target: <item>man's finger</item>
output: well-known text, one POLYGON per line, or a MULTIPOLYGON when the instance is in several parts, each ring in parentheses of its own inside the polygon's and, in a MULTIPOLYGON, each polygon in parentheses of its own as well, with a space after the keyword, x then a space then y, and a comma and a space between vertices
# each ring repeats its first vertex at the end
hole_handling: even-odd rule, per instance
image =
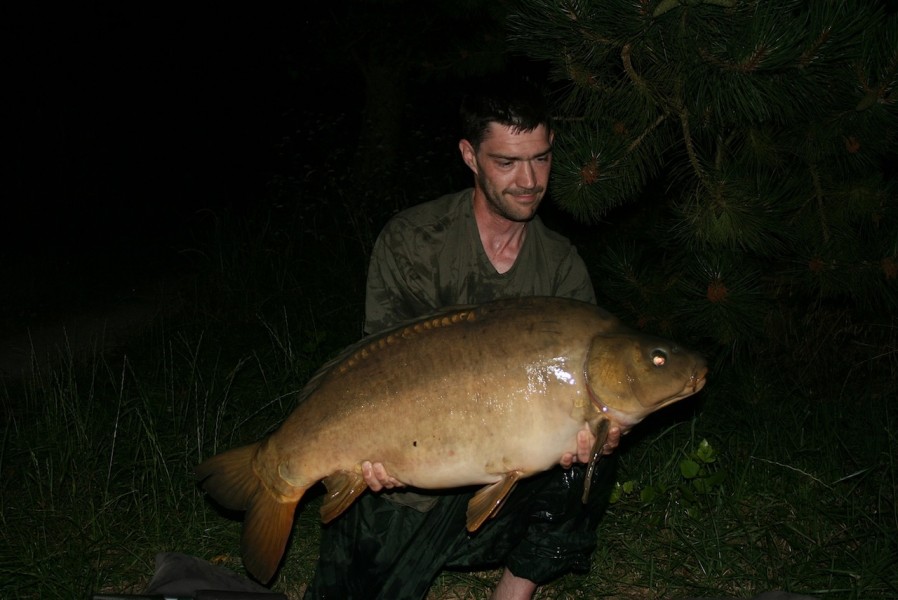
POLYGON ((579 431, 577 436, 578 448, 577 457, 580 462, 587 463, 591 460, 592 447, 595 439, 591 432, 585 429, 579 431))
POLYGON ((381 482, 376 476, 371 461, 363 461, 361 465, 362 475, 370 490, 374 492, 381 491, 384 487, 381 482))
POLYGON ((609 431, 606 441, 603 447, 603 455, 610 455, 616 449, 619 444, 621 435, 621 429, 617 426, 613 426, 609 431))
POLYGON ((382 463, 374 463, 374 473, 380 482, 385 488, 389 489, 394 488, 395 482, 387 473, 385 468, 382 463))

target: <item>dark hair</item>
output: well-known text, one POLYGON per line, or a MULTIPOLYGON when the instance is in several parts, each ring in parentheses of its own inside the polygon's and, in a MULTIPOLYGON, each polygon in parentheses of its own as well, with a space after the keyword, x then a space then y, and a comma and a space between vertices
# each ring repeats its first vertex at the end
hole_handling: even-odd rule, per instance
POLYGON ((479 147, 491 123, 507 126, 518 132, 530 132, 542 124, 550 131, 552 126, 548 105, 542 91, 530 82, 520 78, 496 77, 476 84, 463 96, 460 107, 461 133, 462 137, 470 142, 475 149, 479 147))

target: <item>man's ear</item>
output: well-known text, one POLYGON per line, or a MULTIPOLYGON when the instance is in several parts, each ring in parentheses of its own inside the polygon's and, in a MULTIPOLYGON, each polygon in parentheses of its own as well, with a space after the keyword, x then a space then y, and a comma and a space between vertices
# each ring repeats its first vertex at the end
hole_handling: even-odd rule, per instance
POLYGON ((471 143, 465 139, 459 140, 459 148, 462 159, 467 166, 476 174, 478 174, 478 169, 476 157, 476 152, 471 143))

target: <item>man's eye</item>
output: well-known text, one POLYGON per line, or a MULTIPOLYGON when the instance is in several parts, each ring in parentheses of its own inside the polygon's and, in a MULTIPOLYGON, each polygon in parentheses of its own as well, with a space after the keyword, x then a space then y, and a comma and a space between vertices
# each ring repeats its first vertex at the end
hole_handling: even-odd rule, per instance
POLYGON ((500 167, 507 168, 511 166, 512 166, 513 162, 511 161, 499 161, 498 164, 500 167))

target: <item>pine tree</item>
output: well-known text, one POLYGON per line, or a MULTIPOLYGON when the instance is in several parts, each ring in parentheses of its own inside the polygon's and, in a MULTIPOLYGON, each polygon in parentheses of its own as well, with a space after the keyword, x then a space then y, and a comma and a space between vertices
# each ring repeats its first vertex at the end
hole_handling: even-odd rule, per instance
POLYGON ((509 17, 511 48, 548 64, 559 107, 552 195, 563 208, 586 222, 614 221, 614 232, 603 255, 597 286, 606 299, 639 324, 705 339, 730 358, 740 349, 759 353, 778 348, 804 360, 823 345, 857 333, 858 327, 894 332, 898 301, 898 207, 894 165, 898 110, 898 20, 884 3, 867 0, 521 0, 509 17))

